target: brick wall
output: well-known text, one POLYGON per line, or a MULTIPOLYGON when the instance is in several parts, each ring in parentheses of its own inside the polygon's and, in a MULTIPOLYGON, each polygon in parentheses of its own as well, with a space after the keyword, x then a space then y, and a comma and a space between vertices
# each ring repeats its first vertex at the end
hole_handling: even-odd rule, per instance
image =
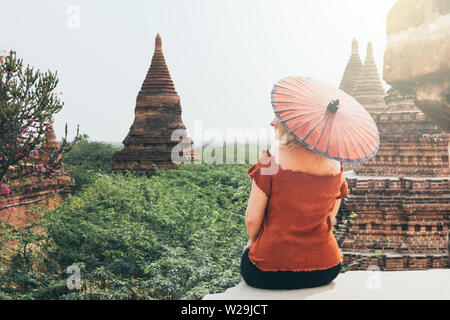
POLYGON ((366 258, 366 259, 359 264, 348 268, 351 270, 368 270, 370 266, 378 266, 383 271, 414 270, 422 270, 434 268, 446 268, 450 267, 448 261, 449 257, 448 254, 412 254, 408 255, 396 254, 383 254, 378 257, 374 257, 367 259, 370 253, 347 252, 343 252, 344 256, 344 260, 343 265, 346 266, 355 261, 362 258, 366 258))

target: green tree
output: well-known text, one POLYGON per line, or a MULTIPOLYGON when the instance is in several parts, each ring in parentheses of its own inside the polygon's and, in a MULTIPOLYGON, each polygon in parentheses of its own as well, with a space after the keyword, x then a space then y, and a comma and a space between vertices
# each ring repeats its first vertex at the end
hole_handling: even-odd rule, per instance
POLYGON ((72 174, 75 180, 75 184, 72 189, 72 195, 78 192, 83 188, 90 184, 95 178, 97 172, 110 172, 113 166, 112 158, 114 153, 115 152, 121 149, 121 147, 117 147, 101 142, 94 142, 88 141, 88 135, 83 135, 82 141, 72 148, 73 149, 63 155, 62 161, 68 166, 68 169, 72 174))
POLYGON ((91 141, 85 139, 79 143, 68 152, 63 155, 63 162, 69 166, 81 167, 86 169, 90 169, 103 171, 107 172, 111 170, 113 165, 112 159, 114 152, 120 150, 120 147, 115 147, 109 144, 103 142, 91 141))

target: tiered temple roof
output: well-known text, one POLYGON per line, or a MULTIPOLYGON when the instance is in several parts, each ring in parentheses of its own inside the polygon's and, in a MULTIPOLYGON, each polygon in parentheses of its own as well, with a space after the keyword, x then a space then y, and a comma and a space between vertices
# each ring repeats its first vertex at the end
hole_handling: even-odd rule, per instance
POLYGON ((53 126, 53 121, 50 121, 49 124, 45 137, 45 141, 43 146, 42 149, 52 151, 56 151, 60 148, 60 144, 57 140, 57 139, 53 126))
POLYGON ((154 53, 150 67, 147 73, 146 77, 143 82, 139 95, 177 95, 176 91, 166 64, 162 49, 162 43, 161 38, 158 33, 155 40, 155 48, 154 53))
MULTIPOLYGON (((60 144, 57 140, 57 139, 53 126, 53 120, 49 120, 49 125, 46 132, 44 141, 41 148, 40 149, 40 158, 45 162, 49 161, 50 156, 57 152, 60 148, 60 144)), ((60 160, 63 154, 59 154, 57 159, 55 160, 60 160)))
POLYGON ((187 135, 186 129, 181 118, 182 111, 179 97, 175 89, 163 55, 160 35, 158 34, 155 40, 155 49, 151 64, 137 97, 135 112, 135 118, 129 132, 123 142, 124 148, 114 154, 113 159, 114 163, 113 170, 117 171, 126 170, 131 170, 141 174, 150 175, 154 170, 154 166, 161 168, 177 168, 177 163, 190 163, 193 159, 195 154, 192 146, 193 142, 187 135))
POLYGON ((351 95, 354 91, 355 85, 359 78, 360 73, 363 65, 361 59, 359 55, 358 47, 358 43, 356 39, 353 39, 352 43, 352 47, 351 54, 344 72, 344 74, 339 87, 342 90, 351 95))
POLYGON ((370 41, 367 46, 367 51, 365 61, 356 84, 351 94, 358 101, 366 108, 369 113, 373 113, 385 111, 387 107, 384 100, 386 94, 381 81, 376 65, 373 55, 373 47, 370 41))

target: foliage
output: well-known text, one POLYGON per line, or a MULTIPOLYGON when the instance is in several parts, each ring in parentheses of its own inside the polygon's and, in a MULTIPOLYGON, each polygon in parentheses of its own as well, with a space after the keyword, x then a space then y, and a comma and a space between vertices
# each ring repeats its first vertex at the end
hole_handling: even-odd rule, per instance
POLYGON ((241 251, 247 240, 244 224, 244 216, 250 185, 244 166, 198 165, 181 165, 180 169, 170 170, 158 170, 156 175, 150 178, 136 177, 130 173, 124 175, 98 173, 94 181, 78 194, 70 198, 57 209, 42 214, 41 226, 45 229, 46 238, 40 242, 41 261, 52 261, 52 268, 46 268, 45 274, 37 268, 39 264, 23 263, 32 259, 23 257, 22 250, 26 243, 37 243, 30 233, 15 238, 18 244, 8 261, 4 261, 5 268, 0 270, 0 291, 6 297, 22 298, 87 299, 198 299, 211 292, 219 292, 241 281, 239 269, 241 251), (65 288, 66 268, 74 263, 82 268, 82 290, 69 292, 65 288), (14 276, 14 271, 21 269, 20 280, 14 276), (22 261, 21 265, 13 264, 15 260, 22 261))
POLYGON ((75 180, 75 184, 71 191, 74 194, 80 191, 82 187, 88 185, 95 180, 96 174, 98 172, 110 172, 113 165, 112 157, 115 152, 120 150, 122 148, 113 146, 102 142, 96 142, 88 141, 88 136, 84 134, 81 141, 68 152, 64 154, 62 160, 68 167, 75 180))
POLYGON ((83 139, 68 152, 63 155, 63 162, 70 167, 81 167, 81 168, 107 172, 111 170, 113 164, 112 157, 115 151, 122 149, 103 142, 88 141, 88 136, 83 134, 83 139))
POLYGON ((203 144, 202 146, 195 149, 196 152, 201 155, 201 159, 202 163, 217 164, 252 164, 256 162, 260 155, 262 150, 272 148, 269 144, 265 145, 261 144, 253 144, 247 143, 243 144, 222 142, 222 145, 214 145, 210 141, 203 144))
POLYGON ((51 299, 59 292, 67 291, 65 284, 60 278, 55 267, 55 262, 48 259, 47 244, 48 238, 42 231, 42 219, 32 219, 26 216, 21 220, 26 220, 26 223, 19 223, 20 226, 9 224, 2 219, 0 225, 0 245, 1 249, 0 254, 0 299, 51 299))

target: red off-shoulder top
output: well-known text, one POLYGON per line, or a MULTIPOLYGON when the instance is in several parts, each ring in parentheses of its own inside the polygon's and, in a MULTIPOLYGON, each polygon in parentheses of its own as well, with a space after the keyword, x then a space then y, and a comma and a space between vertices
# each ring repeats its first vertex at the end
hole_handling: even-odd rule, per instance
POLYGON ((249 257, 252 263, 262 271, 307 271, 328 269, 340 263, 343 258, 335 238, 332 233, 332 223, 330 215, 337 199, 347 196, 350 192, 348 185, 343 173, 343 166, 341 161, 341 172, 336 175, 318 175, 297 171, 282 168, 268 150, 264 150, 258 161, 248 169, 248 173, 258 186, 268 197, 268 201, 261 229, 256 241, 250 245, 249 257))

